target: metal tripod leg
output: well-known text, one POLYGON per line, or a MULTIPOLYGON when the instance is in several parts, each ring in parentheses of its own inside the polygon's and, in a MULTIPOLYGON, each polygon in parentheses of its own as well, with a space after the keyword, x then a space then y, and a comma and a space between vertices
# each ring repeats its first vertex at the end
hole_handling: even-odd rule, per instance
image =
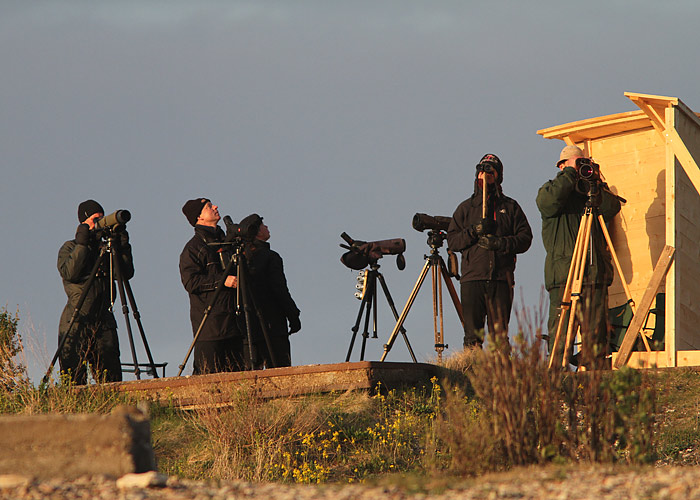
MULTIPOLYGON (((385 345, 381 361, 385 360, 388 353, 392 347, 400 330, 408 342, 407 338, 403 329, 403 324, 427 275, 428 270, 432 270, 433 290, 433 303, 435 346, 439 359, 441 359, 441 353, 448 346, 444 344, 443 325, 442 290, 440 276, 445 282, 462 325, 464 325, 464 321, 460 301, 443 260, 437 252, 437 248, 433 248, 431 255, 427 257, 423 268, 404 308, 388 341, 385 345), (439 330, 437 325, 438 319, 438 312, 440 325, 439 330)), ((415 357, 411 351, 414 362, 416 362, 415 357)))
POLYGON ((373 305, 375 306, 374 315, 374 327, 376 332, 376 298, 375 294, 376 286, 376 271, 369 269, 364 290, 359 311, 354 325, 351 330, 353 332, 350 345, 346 357, 345 361, 349 362, 359 328, 360 323, 363 317, 363 312, 365 319, 364 324, 363 337, 361 349, 360 360, 364 361, 364 356, 366 344, 366 340, 369 335, 368 330, 369 324, 369 320, 373 305))
MULTIPOLYGON (((363 337, 360 360, 364 360, 366 341, 369 336, 369 325, 370 313, 372 316, 373 326, 372 330, 373 332, 372 338, 377 338, 377 281, 379 281, 385 296, 395 320, 398 320, 399 316, 385 280, 382 274, 376 269, 372 269, 368 271, 367 280, 365 287, 365 291, 356 321, 352 329, 353 333, 351 341, 345 361, 349 362, 356 337, 359 329, 359 325, 364 313, 364 324, 363 337)), ((405 329, 401 328, 401 332, 403 336, 410 354, 414 362, 417 362, 413 351, 407 336, 405 329)))
MULTIPOLYGON (((366 306, 371 308, 371 301, 369 295, 366 293, 363 297, 361 303, 359 311, 354 325, 351 330, 353 332, 348 350, 345 361, 349 362, 356 338, 359 329, 359 325, 363 315, 366 306)), ((367 322, 365 322, 365 331, 367 328, 367 322)), ((369 311, 366 315, 369 316, 369 311)))
POLYGON ((122 305, 122 312, 124 316, 134 367, 134 373, 137 379, 140 380, 140 370, 135 349, 132 330, 129 318, 129 310, 127 302, 124 283, 121 272, 119 261, 119 257, 115 252, 110 240, 108 244, 110 248, 108 251, 111 257, 111 263, 114 267, 117 284, 117 287, 122 305))
POLYGON ((463 327, 464 325, 464 320, 463 313, 460 300, 450 276, 445 263, 441 257, 439 261, 444 282, 447 286, 449 292, 454 306, 460 320, 463 327))
MULTIPOLYGON (((379 274, 380 282, 385 295, 395 319, 398 321, 399 317, 398 313, 395 306, 394 302, 389 292, 388 287, 385 282, 383 275, 379 274)), ((400 330, 405 342, 411 357, 414 363, 417 361, 408 338, 406 331, 402 326, 400 330)))
POLYGON ((437 353, 438 362, 442 362, 442 353, 448 346, 444 341, 444 316, 442 296, 442 284, 443 280, 446 285, 456 311, 463 328, 464 324, 463 314, 460 301, 457 294, 444 262, 441 256, 432 255, 428 258, 436 260, 431 263, 433 283, 433 308, 435 349, 437 353))
POLYGON ((388 341, 385 345, 383 354, 380 361, 384 361, 389 351, 392 347, 399 332, 402 327, 404 322, 422 284, 430 268, 431 264, 430 260, 427 259, 417 281, 401 314, 392 332, 388 341))
POLYGON ((445 347, 444 342, 444 333, 442 293, 442 289, 440 280, 441 276, 438 269, 435 265, 431 265, 432 270, 433 302, 434 344, 435 349, 437 353, 438 362, 442 362, 442 353, 445 347), (439 328, 438 325, 438 317, 439 319, 439 328))
POLYGON ((150 350, 140 318, 140 314, 137 307, 129 281, 125 279, 124 284, 127 295, 132 308, 134 318, 135 318, 140 334, 154 378, 159 378, 156 371, 156 367, 150 350))
POLYGON ((364 360, 366 348, 366 342, 369 337, 369 332, 368 328, 369 324, 369 316, 371 311, 372 317, 372 324, 373 338, 377 338, 377 291, 376 286, 377 276, 379 275, 378 271, 370 271, 369 282, 368 280, 369 286, 370 301, 368 304, 367 314, 364 327, 362 344, 361 349, 361 360, 364 360))

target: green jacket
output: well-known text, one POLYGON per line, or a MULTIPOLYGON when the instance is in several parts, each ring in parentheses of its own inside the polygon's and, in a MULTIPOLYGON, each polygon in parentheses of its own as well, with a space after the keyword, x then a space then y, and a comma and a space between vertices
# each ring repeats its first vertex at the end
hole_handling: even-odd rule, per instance
MULTIPOLYGON (((547 290, 565 285, 571 262, 579 228, 586 207, 587 197, 574 189, 579 176, 573 167, 566 167, 553 179, 544 184, 539 190, 536 200, 542 219, 542 239, 546 251, 545 268, 545 286, 547 290)), ((587 254, 584 283, 610 286, 614 277, 611 255, 596 216, 592 226, 592 244, 594 251, 587 254)), ((607 224, 621 209, 620 200, 606 190, 601 190, 597 214, 601 215, 607 224)))

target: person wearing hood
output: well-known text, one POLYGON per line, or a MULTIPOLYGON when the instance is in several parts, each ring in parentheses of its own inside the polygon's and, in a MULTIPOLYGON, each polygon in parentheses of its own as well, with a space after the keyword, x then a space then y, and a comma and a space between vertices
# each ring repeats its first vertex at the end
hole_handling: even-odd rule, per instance
POLYGON ((254 349, 254 369, 291 366, 291 348, 289 336, 301 330, 300 311, 290 293, 285 275, 282 257, 269 246, 270 232, 262 217, 257 214, 252 214, 242 219, 239 225, 240 232, 245 241, 245 255, 250 278, 250 290, 255 306, 259 311, 268 333, 269 349, 264 337, 264 333, 257 317, 251 321, 254 349))
POLYGON ((485 154, 477 164, 473 195, 458 206, 454 213, 447 232, 448 250, 461 253, 460 291, 464 325, 464 347, 481 347, 484 341, 484 325, 488 323, 488 330, 492 335, 507 331, 512 306, 514 286, 514 274, 517 254, 523 253, 529 249, 533 237, 531 229, 523 210, 515 200, 504 195, 502 190, 503 164, 495 154, 485 154))

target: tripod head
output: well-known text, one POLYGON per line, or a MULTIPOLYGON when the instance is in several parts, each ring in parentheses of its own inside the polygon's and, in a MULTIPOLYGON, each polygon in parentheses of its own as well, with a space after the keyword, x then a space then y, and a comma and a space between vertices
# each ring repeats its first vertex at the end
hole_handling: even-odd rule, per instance
POLYGON ((412 220, 412 225, 415 230, 422 232, 428 230, 427 244, 432 248, 431 253, 437 253, 437 251, 443 244, 447 236, 446 230, 447 231, 452 218, 445 216, 433 216, 423 213, 416 213, 412 220))
POLYGON ((448 235, 443 231, 436 230, 432 230, 428 232, 427 244, 431 247, 431 252, 435 253, 443 246, 444 242, 448 235))

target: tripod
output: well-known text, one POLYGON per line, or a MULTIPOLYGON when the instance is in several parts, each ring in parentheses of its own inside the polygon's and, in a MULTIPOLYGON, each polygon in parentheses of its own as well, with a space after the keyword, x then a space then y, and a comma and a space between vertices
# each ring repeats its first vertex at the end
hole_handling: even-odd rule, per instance
MULTIPOLYGON (((428 234, 428 243, 431 248, 430 256, 424 256, 426 261, 417 281, 387 343, 384 347, 384 353, 379 361, 384 361, 394 343, 399 330, 403 331, 403 324, 424 281, 428 271, 432 271, 433 310, 435 349, 438 355, 438 362, 442 361, 442 352, 449 346, 444 343, 443 310, 441 278, 445 282, 462 325, 464 321, 460 301, 450 277, 443 259, 438 250, 442 245, 447 234, 441 231, 431 230, 428 234)), ((416 361, 415 356, 412 361, 416 361)))
MULTIPOLYGON (((596 218, 600 228, 613 258, 614 263, 633 313, 635 313, 635 305, 628 286, 624 280, 623 273, 603 217, 598 211, 598 207, 593 200, 595 193, 589 193, 589 198, 579 228, 562 298, 554 343, 548 365, 551 370, 559 354, 559 350, 562 341, 564 324, 568 315, 568 320, 564 348, 561 360, 561 367, 568 368, 576 331, 580 329, 580 324, 575 328, 576 322, 576 309, 581 297, 586 266, 586 260, 589 250, 593 252, 592 245, 593 234, 591 229, 596 218)), ((642 336, 643 340, 647 344, 646 337, 642 336)), ((618 197, 622 202, 626 201, 622 198, 618 197)))
POLYGON ((234 254, 229 260, 225 267, 223 253, 219 253, 223 269, 223 274, 217 285, 214 293, 208 303, 193 340, 179 369, 177 376, 181 375, 215 303, 225 286, 226 279, 231 273, 234 266, 236 267, 237 285, 237 309, 234 314, 243 314, 245 319, 247 344, 248 367, 254 370, 255 362, 255 356, 253 350, 253 336, 251 328, 251 321, 252 317, 251 308, 255 311, 268 349, 273 367, 277 365, 267 327, 261 312, 255 304, 253 297, 249 290, 248 281, 249 277, 243 247, 243 243, 240 238, 235 241, 227 241, 212 244, 219 246, 233 246, 234 254))
MULTIPOLYGON (((100 274, 102 265, 107 262, 109 270, 110 293, 112 294, 112 283, 116 280, 127 330, 134 367, 134 374, 140 381, 140 369, 137 359, 131 326, 129 319, 129 309, 127 301, 131 306, 148 359, 150 367, 147 371, 152 374, 154 378, 158 378, 155 365, 148 345, 132 290, 128 279, 124 278, 120 265, 121 258, 118 245, 114 245, 115 236, 114 232, 110 231, 100 249, 100 253, 93 267, 73 312, 67 330, 60 340, 58 347, 41 382, 41 386, 46 386, 54 366, 69 336, 87 296, 96 278, 100 274)), ((110 296, 110 313, 113 308, 115 298, 110 296)))
MULTIPOLYGON (((380 283, 385 296, 391 310, 396 320, 399 318, 398 313, 384 278, 379 271, 379 266, 376 261, 370 264, 370 269, 365 271, 365 277, 366 281, 359 311, 356 321, 351 330, 353 332, 348 352, 345 361, 349 362, 359 328, 359 324, 365 312, 364 328, 362 336, 362 340, 360 360, 364 361, 366 342, 369 337, 369 333, 368 329, 369 325, 370 315, 372 315, 373 327, 373 334, 372 338, 378 338, 377 333, 377 280, 380 283)), ((401 328, 401 332, 413 361, 417 362, 406 333, 405 329, 401 328)))

